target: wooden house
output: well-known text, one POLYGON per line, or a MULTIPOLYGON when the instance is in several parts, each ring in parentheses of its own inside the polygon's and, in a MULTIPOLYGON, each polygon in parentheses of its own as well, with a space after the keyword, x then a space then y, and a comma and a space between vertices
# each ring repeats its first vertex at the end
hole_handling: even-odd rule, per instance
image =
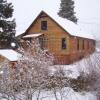
POLYGON ((84 32, 80 29, 79 29, 78 25, 74 24, 74 23, 60 17, 56 15, 51 16, 53 15, 47 13, 43 11, 40 12, 40 13, 35 19, 25 32, 21 36, 24 40, 27 39, 31 40, 30 41, 34 38, 38 37, 39 39, 40 46, 43 50, 47 49, 46 50, 54 55, 55 59, 54 63, 57 64, 69 64, 74 62, 94 52, 95 50, 95 41, 93 37, 87 33, 84 32))

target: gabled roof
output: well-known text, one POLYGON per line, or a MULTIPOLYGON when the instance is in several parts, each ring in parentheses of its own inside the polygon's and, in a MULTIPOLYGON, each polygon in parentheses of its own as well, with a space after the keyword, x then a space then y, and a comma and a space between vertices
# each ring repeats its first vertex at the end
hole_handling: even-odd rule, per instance
POLYGON ((29 29, 33 26, 34 23, 41 14, 43 13, 47 15, 49 17, 55 22, 64 30, 70 34, 68 35, 75 36, 91 39, 94 39, 93 35, 88 33, 84 31, 81 30, 83 29, 80 29, 78 25, 73 23, 73 22, 70 21, 61 17, 60 17, 56 14, 52 14, 48 12, 49 13, 47 13, 43 11, 42 10, 39 14, 38 16, 37 14, 37 16, 32 23, 25 32, 24 36, 25 35, 27 34, 29 29))
POLYGON ((18 57, 22 57, 20 56, 22 55, 17 52, 13 50, 9 49, 1 49, 0 51, 0 55, 9 60, 10 61, 16 61, 20 58, 18 57))

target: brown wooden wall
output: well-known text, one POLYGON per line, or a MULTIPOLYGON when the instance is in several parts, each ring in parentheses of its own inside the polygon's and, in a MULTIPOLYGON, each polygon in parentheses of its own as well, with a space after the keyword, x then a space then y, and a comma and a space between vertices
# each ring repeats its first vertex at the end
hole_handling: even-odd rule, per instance
POLYGON ((25 34, 29 35, 27 34, 38 33, 43 33, 44 41, 44 48, 47 49, 48 49, 48 51, 54 54, 56 60, 55 61, 56 63, 57 61, 57 63, 61 61, 61 63, 67 64, 71 63, 76 60, 81 59, 81 58, 89 53, 93 52, 95 48, 94 49, 95 45, 95 41, 94 41, 90 39, 83 38, 74 36, 72 36, 63 29, 53 20, 48 16, 44 14, 44 16, 42 15, 43 16, 38 16, 38 17, 27 31, 27 33, 25 34), (66 38, 67 42, 66 40, 67 48, 63 50, 61 47, 61 40, 62 38, 66 38), (41 30, 41 21, 47 21, 47 30, 41 30), (79 39, 79 50, 77 47, 78 41, 79 39), (84 43, 84 48, 83 46, 84 43))
POLYGON ((44 17, 42 18, 38 18, 35 22, 31 28, 28 32, 28 34, 35 33, 43 33, 44 35, 45 41, 46 41, 45 45, 46 47, 45 48, 49 50, 51 52, 55 54, 60 54, 58 53, 62 54, 66 54, 64 55, 69 54, 70 51, 69 48, 70 50, 69 37, 68 33, 67 33, 63 30, 53 21, 48 17, 44 17), (46 20, 48 23, 48 30, 46 31, 41 30, 41 21, 45 20, 44 21, 46 20), (67 49, 66 50, 62 50, 61 47, 61 40, 62 38, 66 38, 67 42, 67 49))

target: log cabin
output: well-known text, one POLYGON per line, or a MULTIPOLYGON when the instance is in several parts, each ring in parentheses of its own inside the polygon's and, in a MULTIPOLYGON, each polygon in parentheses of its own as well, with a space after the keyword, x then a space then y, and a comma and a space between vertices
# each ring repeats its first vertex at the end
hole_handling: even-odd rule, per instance
POLYGON ((81 59, 86 56, 89 55, 95 51, 95 41, 92 35, 89 34, 84 31, 84 32, 77 26, 79 25, 73 24, 75 23, 69 21, 66 19, 62 18, 57 15, 52 15, 43 11, 41 11, 37 16, 32 23, 21 36, 21 39, 25 40, 27 39, 31 41, 34 38, 38 38, 39 40, 40 45, 41 49, 46 50, 54 55, 55 58, 54 63, 55 64, 70 64, 81 59))

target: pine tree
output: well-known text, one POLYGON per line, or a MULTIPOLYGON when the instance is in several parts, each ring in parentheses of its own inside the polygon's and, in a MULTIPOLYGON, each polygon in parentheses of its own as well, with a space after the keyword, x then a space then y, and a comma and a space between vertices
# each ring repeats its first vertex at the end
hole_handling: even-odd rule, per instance
POLYGON ((60 9, 58 13, 59 16, 67 19, 75 23, 77 23, 77 19, 75 15, 74 8, 74 1, 72 0, 61 0, 60 9))
POLYGON ((13 8, 12 3, 7 3, 7 0, 0 0, 0 42, 6 43, 9 44, 14 37, 15 35, 15 28, 16 26, 15 21, 13 18, 12 20, 13 10, 14 12, 13 8))

